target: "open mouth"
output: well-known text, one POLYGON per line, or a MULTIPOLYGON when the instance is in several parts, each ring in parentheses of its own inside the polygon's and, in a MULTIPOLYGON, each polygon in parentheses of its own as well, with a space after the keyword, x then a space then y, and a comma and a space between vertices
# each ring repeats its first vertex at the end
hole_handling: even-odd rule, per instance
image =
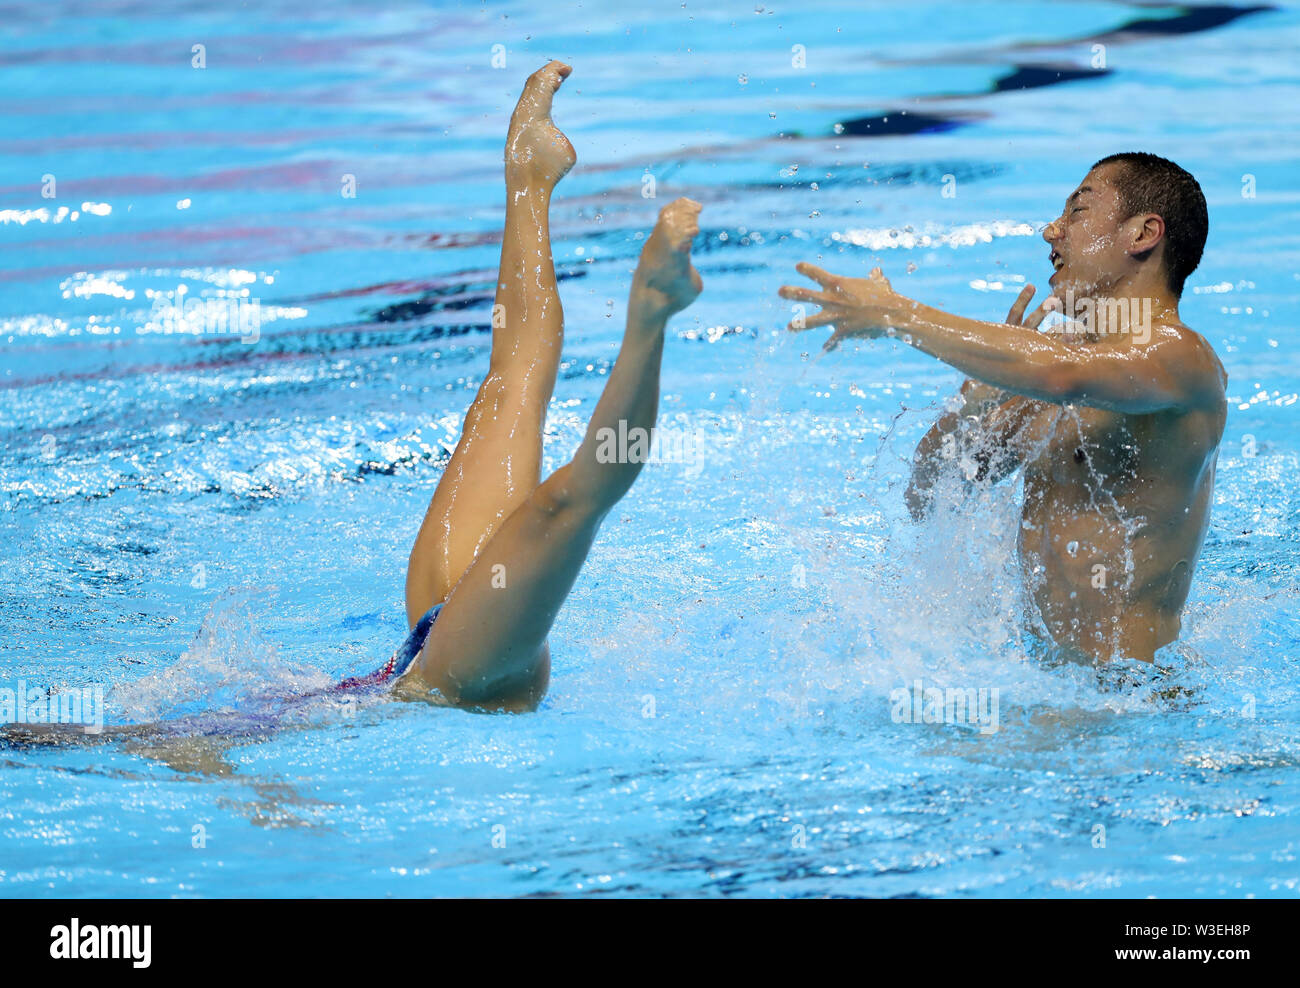
POLYGON ((1049 261, 1053 266, 1054 270, 1058 272, 1064 267, 1064 260, 1056 250, 1053 250, 1049 256, 1049 261))

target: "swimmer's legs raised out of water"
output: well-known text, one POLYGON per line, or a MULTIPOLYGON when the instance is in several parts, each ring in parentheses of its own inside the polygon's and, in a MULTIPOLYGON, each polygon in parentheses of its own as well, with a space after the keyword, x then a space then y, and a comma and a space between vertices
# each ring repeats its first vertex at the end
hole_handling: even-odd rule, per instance
POLYGON ((575 162, 572 146, 550 119, 551 99, 571 69, 554 61, 530 77, 511 122, 506 149, 507 212, 493 321, 493 343, 488 374, 467 414, 461 439, 435 492, 410 557, 406 588, 407 616, 412 627, 431 606, 446 600, 420 655, 395 687, 400 696, 436 697, 456 705, 496 710, 526 710, 537 706, 549 680, 548 632, 588 553, 602 519, 631 486, 642 465, 624 456, 612 463, 596 456, 603 430, 651 430, 657 417, 659 374, 667 318, 692 303, 702 286, 688 250, 697 231, 698 204, 681 198, 664 208, 643 250, 630 293, 626 337, 575 458, 539 485, 544 418, 556 379, 564 326, 549 242, 548 211, 553 188, 575 162))
POLYGON ((489 369, 465 418, 462 436, 435 492, 411 554, 406 589, 408 620, 413 625, 431 605, 445 600, 487 540, 507 516, 524 502, 540 482, 543 424, 556 379, 563 339, 563 318, 550 246, 549 209, 553 188, 576 162, 573 147, 550 119, 552 98, 572 69, 554 61, 529 78, 510 122, 505 153, 507 195, 504 232, 492 320, 492 343, 489 369))

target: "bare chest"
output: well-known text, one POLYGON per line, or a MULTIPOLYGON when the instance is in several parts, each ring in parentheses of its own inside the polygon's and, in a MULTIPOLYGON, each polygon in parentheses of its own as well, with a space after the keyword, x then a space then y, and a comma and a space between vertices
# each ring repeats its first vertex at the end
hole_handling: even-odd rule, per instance
POLYGON ((1073 492, 1088 494, 1103 486, 1114 496, 1130 487, 1143 472, 1146 434, 1143 418, 1085 406, 1044 406, 1028 426, 1031 451, 1026 463, 1026 479, 1031 484, 1047 484, 1061 497, 1073 492))

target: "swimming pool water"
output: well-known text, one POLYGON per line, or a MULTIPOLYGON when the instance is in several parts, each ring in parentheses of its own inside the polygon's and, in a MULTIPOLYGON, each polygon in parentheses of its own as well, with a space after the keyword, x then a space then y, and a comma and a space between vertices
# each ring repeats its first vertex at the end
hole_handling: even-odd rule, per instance
POLYGON ((1096 3, 909 4, 622 4, 612 16, 588 4, 275 3, 216 13, 199 4, 58 3, 8 8, 0 56, 0 438, 0 626, 4 679, 61 689, 103 683, 117 723, 233 709, 374 667, 402 640, 405 556, 485 366, 503 198, 499 149, 523 77, 552 56, 575 66, 554 111, 580 156, 551 211, 568 338, 545 441, 548 469, 574 450, 617 350, 631 266, 659 205, 684 194, 705 204, 695 255, 706 293, 669 327, 660 425, 686 441, 687 462, 653 463, 611 515, 552 635, 552 691, 534 716, 484 716, 389 701, 317 708, 268 737, 196 743, 183 765, 128 746, 0 749, 0 893, 7 896, 466 895, 1280 896, 1300 888, 1300 621, 1296 615, 1300 95, 1300 16, 1292 6, 1197 21, 1173 7, 1096 3), (1014 483, 976 493, 918 529, 901 500, 912 448, 961 378, 902 344, 881 341, 822 356, 819 340, 784 333, 790 306, 775 295, 801 259, 853 274, 880 263, 899 291, 972 316, 1000 319, 1025 280, 1047 287, 1042 227, 1095 159, 1130 148, 1166 154, 1199 176, 1211 208, 1211 241, 1183 299, 1182 317, 1214 344, 1231 377, 1213 518, 1178 646, 1161 654, 1166 671, 1062 668, 1027 654, 1019 636, 1014 483), (998 731, 895 721, 890 693, 914 684, 998 690, 998 731), (179 288, 236 321, 256 303, 256 340, 165 331, 179 288))

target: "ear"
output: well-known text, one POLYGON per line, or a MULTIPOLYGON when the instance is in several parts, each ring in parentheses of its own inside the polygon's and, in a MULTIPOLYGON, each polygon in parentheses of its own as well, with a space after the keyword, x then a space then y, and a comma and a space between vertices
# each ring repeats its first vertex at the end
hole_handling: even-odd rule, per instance
POLYGON ((1128 247, 1127 251, 1131 256, 1140 257, 1146 255, 1159 244, 1163 241, 1165 233, 1165 224, 1163 218, 1157 214, 1145 214, 1134 218, 1130 221, 1133 238, 1128 247))

